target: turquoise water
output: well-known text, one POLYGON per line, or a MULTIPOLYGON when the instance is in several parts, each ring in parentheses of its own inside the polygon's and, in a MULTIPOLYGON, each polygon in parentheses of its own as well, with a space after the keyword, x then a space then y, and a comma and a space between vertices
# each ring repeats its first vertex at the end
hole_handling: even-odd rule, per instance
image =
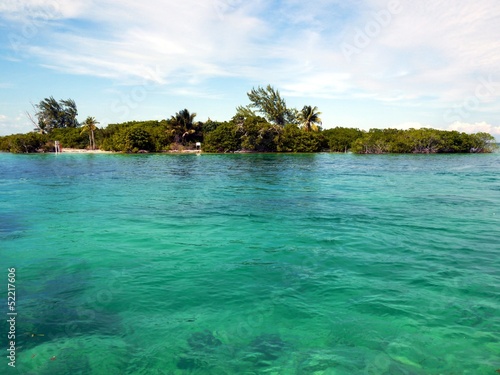
MULTIPOLYGON (((62 155, 22 155, 0 154, 0 269, 2 300, 7 300, 7 267, 16 267, 17 316, 16 369, 9 368, 4 357, 0 373, 43 374, 413 374, 493 374, 500 366, 499 320, 500 155, 404 155, 364 156, 345 154, 286 155, 62 155)), ((1 334, 1 348, 6 352, 7 334, 1 334)), ((2 332, 7 332, 6 319, 2 318, 2 332)))

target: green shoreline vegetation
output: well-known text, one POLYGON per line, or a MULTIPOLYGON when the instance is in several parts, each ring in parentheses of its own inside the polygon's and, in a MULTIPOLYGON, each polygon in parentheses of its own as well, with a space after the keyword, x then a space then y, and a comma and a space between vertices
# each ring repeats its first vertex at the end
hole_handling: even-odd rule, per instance
POLYGON ((15 153, 54 152, 56 140, 65 148, 90 149, 130 153, 167 152, 195 149, 198 142, 202 144, 202 152, 215 153, 252 152, 309 153, 318 152, 350 152, 362 154, 407 153, 491 153, 496 147, 495 138, 487 133, 468 134, 456 131, 448 131, 425 128, 404 130, 394 129, 371 129, 367 131, 354 128, 339 127, 323 130, 318 108, 306 105, 300 110, 288 107, 278 91, 270 85, 253 89, 247 94, 251 104, 236 108, 236 113, 231 120, 222 122, 209 120, 205 122, 195 121, 196 114, 183 109, 167 120, 134 121, 111 125, 99 130, 95 117, 88 117, 81 125, 76 118, 78 114, 75 102, 70 99, 57 101, 52 97, 46 98, 34 106, 35 116, 28 115, 35 127, 35 131, 25 134, 17 134, 0 137, 0 150, 15 153))

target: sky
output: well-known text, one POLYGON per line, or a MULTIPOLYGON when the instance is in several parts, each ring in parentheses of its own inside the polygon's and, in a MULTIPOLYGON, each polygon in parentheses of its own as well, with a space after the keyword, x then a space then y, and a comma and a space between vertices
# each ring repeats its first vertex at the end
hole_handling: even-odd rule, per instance
POLYGON ((271 85, 278 89, 289 107, 317 106, 322 113, 323 127, 392 128, 401 129, 427 127, 472 133, 486 130, 500 140, 500 2, 495 0, 310 0, 144 0, 10 0, 0 2, 0 135, 29 132, 34 128, 25 112, 34 113, 33 105, 48 97, 76 100, 80 122, 93 115, 103 128, 108 124, 136 120, 165 120, 184 108, 197 114, 196 120, 228 120, 235 114, 237 106, 250 104, 246 93, 254 87, 271 85))

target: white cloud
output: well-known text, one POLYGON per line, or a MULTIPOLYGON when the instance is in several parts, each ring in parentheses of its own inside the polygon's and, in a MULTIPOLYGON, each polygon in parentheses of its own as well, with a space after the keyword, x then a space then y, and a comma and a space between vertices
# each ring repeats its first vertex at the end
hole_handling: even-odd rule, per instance
POLYGON ((374 41, 374 47, 368 51, 377 63, 371 65, 374 72, 391 72, 401 68, 408 72, 407 79, 387 80, 380 80, 381 88, 394 84, 422 95, 433 91, 443 101, 451 101, 462 100, 476 88, 478 76, 495 73, 500 62, 499 46, 500 25, 496 20, 500 15, 500 3, 494 0, 485 0, 473 2, 462 0, 444 0, 437 2, 428 2, 423 12, 419 14, 410 11, 409 0, 404 0, 400 14, 396 15, 386 31, 381 33, 379 38, 374 41))
POLYGON ((12 134, 17 133, 25 133, 33 130, 33 126, 29 122, 27 118, 21 114, 13 118, 6 115, 0 114, 0 136, 12 134))
POLYGON ((22 21, 25 25, 28 21, 35 25, 42 21, 46 21, 69 18, 73 18, 79 16, 91 3, 81 0, 24 0, 20 1, 5 1, 0 4, 0 11, 7 19, 22 21))
POLYGON ((56 8, 59 20, 72 18, 91 22, 97 30, 87 29, 85 34, 75 26, 62 33, 55 29, 47 34, 48 45, 33 45, 29 52, 39 57, 49 66, 78 74, 92 74, 116 79, 133 76, 144 78, 137 66, 160 66, 165 73, 164 80, 171 81, 177 76, 193 75, 201 78, 223 76, 246 76, 251 79, 268 76, 281 83, 300 88, 309 77, 328 76, 324 83, 317 84, 319 95, 341 89, 348 92, 352 85, 366 91, 375 91, 384 96, 396 89, 402 89, 412 96, 426 95, 431 89, 443 100, 458 100, 470 90, 474 72, 494 72, 500 61, 500 27, 494 18, 500 16, 500 4, 495 0, 468 1, 464 0, 443 0, 439 2, 400 0, 400 10, 370 38, 370 44, 347 62, 340 46, 355 39, 357 30, 364 31, 370 23, 377 22, 376 13, 389 9, 389 0, 367 0, 351 3, 349 7, 333 0, 322 0, 313 6, 294 0, 286 2, 276 9, 264 1, 217 0, 202 2, 198 0, 138 2, 134 0, 93 2, 61 0, 29 0, 21 7, 18 2, 7 2, 0 7, 8 14, 29 14, 29 9, 56 8), (344 75, 351 76, 350 86, 345 84, 344 75))
POLYGON ((485 132, 493 135, 498 139, 500 139, 500 126, 496 126, 485 122, 472 123, 456 122, 451 124, 446 127, 446 130, 455 130, 460 132, 471 133, 485 132))
MULTIPOLYGON (((0 10, 10 21, 18 20, 18 30, 30 19, 46 20, 44 24, 38 23, 36 36, 25 39, 27 56, 36 58, 39 64, 65 73, 103 77, 120 84, 142 85, 145 81, 168 86, 168 90, 189 95, 197 90, 204 81, 215 78, 240 78, 254 85, 271 83, 279 88, 285 96, 370 101, 385 106, 440 112, 439 118, 446 123, 443 114, 475 93, 479 77, 495 76, 500 65, 500 3, 496 0, 420 0, 360 0, 349 2, 337 0, 316 0, 313 5, 297 0, 279 2, 231 0, 151 0, 147 2, 132 0, 26 0, 2 2, 0 10), (368 45, 362 48, 348 60, 342 50, 343 43, 354 43, 357 33, 372 30, 368 45), (381 22, 378 15, 391 9, 389 4, 400 1, 400 11, 391 13, 390 19, 381 22), (42 9, 53 11, 50 15, 40 16, 42 9), (373 29, 374 22, 379 22, 379 29, 373 29)), ((472 122, 491 121, 500 108, 500 102, 498 94, 482 104, 479 110, 461 119, 472 122)))
POLYGON ((294 83, 283 83, 283 95, 286 96, 312 97, 321 98, 328 98, 332 99, 339 98, 347 91, 353 88, 351 83, 349 74, 345 73, 330 73, 320 74, 314 73, 299 77, 294 83))
POLYGON ((253 16, 252 6, 258 8, 258 1, 249 6, 242 3, 236 7, 216 9, 211 2, 206 3, 195 0, 188 0, 177 2, 150 1, 146 3, 128 0, 120 2, 106 1, 92 7, 70 6, 64 2, 61 6, 62 11, 86 22, 93 22, 92 27, 82 30, 73 25, 63 33, 49 29, 39 30, 42 38, 50 42, 36 44, 34 39, 27 49, 31 55, 40 58, 45 66, 69 73, 92 75, 120 80, 129 80, 134 77, 139 80, 150 79, 150 75, 143 68, 155 69, 158 65, 163 73, 162 77, 156 77, 155 80, 169 82, 190 80, 194 82, 207 78, 238 75, 254 63, 255 49, 259 45, 254 41, 265 35, 267 31, 266 23, 253 16), (227 12, 221 21, 221 11, 227 12))

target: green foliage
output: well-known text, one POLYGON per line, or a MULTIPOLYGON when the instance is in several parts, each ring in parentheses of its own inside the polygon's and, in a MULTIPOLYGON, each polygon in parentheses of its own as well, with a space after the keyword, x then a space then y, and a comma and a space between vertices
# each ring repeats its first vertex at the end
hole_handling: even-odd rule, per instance
POLYGON ((320 130, 318 125, 321 125, 322 121, 319 116, 321 113, 316 106, 313 107, 305 105, 298 115, 298 120, 306 131, 318 131, 320 130))
POLYGON ((111 124, 106 128, 101 131, 102 135, 102 140, 100 143, 100 148, 109 151, 136 152, 141 151, 156 152, 160 152, 169 148, 169 146, 173 139, 172 135, 167 134, 169 126, 166 120, 160 121, 147 121, 141 122, 135 121, 127 122, 120 124, 111 124))
POLYGON ((125 136, 125 147, 124 151, 128 151, 137 152, 141 150, 150 151, 154 151, 154 146, 150 134, 146 130, 139 127, 132 127, 126 131, 125 136))
POLYGON ((283 126, 287 124, 296 124, 297 122, 298 113, 296 109, 288 109, 285 100, 280 96, 279 91, 275 89, 270 84, 265 88, 259 86, 257 89, 253 88, 247 95, 251 103, 248 107, 237 107, 238 115, 245 117, 252 117, 253 113, 252 109, 256 109, 260 113, 270 122, 277 125, 283 126))
POLYGON ((316 152, 321 150, 322 146, 322 134, 310 132, 299 128, 297 125, 289 124, 284 127, 271 124, 261 117, 254 115, 244 119, 241 123, 241 118, 235 117, 232 122, 224 123, 205 136, 204 147, 204 151, 209 152, 232 152, 240 150, 259 152, 316 152), (240 122, 235 124, 235 120, 240 122))
POLYGON ((205 152, 220 153, 233 152, 241 149, 241 131, 239 126, 232 122, 225 122, 220 125, 213 131, 208 133, 205 137, 204 142, 203 149, 205 152))
POLYGON ((303 129, 300 129, 297 125, 289 124, 284 127, 282 134, 277 137, 277 151, 282 152, 302 152, 306 153, 311 152, 319 152, 322 148, 322 138, 319 133, 309 132, 303 129))
POLYGON ((10 152, 10 137, 12 137, 12 135, 8 135, 10 136, 1 136, 0 139, 0 151, 3 152, 10 152))
POLYGON ((490 135, 486 133, 471 134, 461 133, 457 131, 448 131, 423 128, 425 129, 411 129, 407 130, 387 129, 372 129, 368 132, 364 132, 362 136, 355 141, 352 146, 352 151, 358 153, 378 154, 383 153, 459 153, 482 152, 491 152, 494 148, 494 138, 490 135))
POLYGON ((76 148, 80 149, 86 147, 88 143, 88 137, 84 134, 82 134, 80 128, 60 128, 56 129, 53 129, 48 137, 53 141, 59 141, 62 148, 76 148))
POLYGON ((161 152, 170 148, 170 144, 173 142, 174 138, 171 125, 166 120, 158 121, 150 121, 138 122, 136 121, 119 124, 111 124, 106 128, 102 130, 102 140, 100 145, 101 149, 110 151, 137 152, 142 150, 150 152, 161 152))
POLYGON ((204 152, 232 152, 239 151, 264 152, 315 152, 326 150, 336 152, 377 153, 471 153, 491 152, 496 148, 495 139, 488 133, 470 134, 432 129, 371 129, 367 131, 351 128, 337 127, 333 129, 322 130, 319 109, 314 106, 304 106, 301 111, 287 108, 285 100, 280 96, 280 92, 269 85, 252 89, 248 94, 251 103, 245 107, 238 107, 235 115, 230 122, 220 122, 209 120, 205 123, 194 121, 196 114, 184 109, 178 112, 168 120, 135 121, 118 124, 109 124, 105 129, 98 129, 96 118, 90 117, 86 118, 82 128, 78 128, 76 103, 70 99, 57 101, 52 97, 43 100, 35 106, 38 123, 33 122, 37 127, 38 133, 19 134, 0 138, 0 150, 15 152, 53 151, 55 141, 61 142, 62 148, 84 148, 90 143, 91 150, 98 146, 104 150, 127 152, 162 152, 167 150, 194 149, 196 142, 202 142, 204 152))
POLYGON ((154 125, 147 125, 143 128, 148 131, 152 140, 154 146, 153 149, 156 152, 161 152, 169 149, 170 145, 173 141, 173 136, 169 130, 170 128, 168 123, 165 119, 161 121, 154 125))
POLYGON ((81 130, 81 134, 87 133, 89 138, 89 146, 91 150, 95 150, 95 132, 98 128, 97 125, 99 122, 93 117, 89 117, 83 122, 81 130))
POLYGON ((48 142, 48 139, 46 135, 41 134, 32 132, 25 134, 18 134, 1 137, 0 144, 0 150, 15 153, 32 153, 40 151, 50 151, 45 147, 48 142))
POLYGON ((215 130, 216 128, 222 124, 222 122, 213 121, 209 119, 202 125, 202 132, 204 136, 210 132, 215 130))
POLYGON ((362 136, 363 132, 361 130, 353 128, 337 127, 336 128, 324 130, 322 133, 325 139, 326 143, 326 148, 333 152, 346 152, 351 149, 352 146, 355 141, 362 136))
POLYGON ((190 113, 187 109, 183 109, 175 114, 175 116, 172 116, 169 122, 172 128, 171 132, 174 136, 175 143, 180 143, 185 146, 187 143, 201 140, 202 136, 202 122, 194 122, 194 118, 196 117, 196 113, 190 113))
POLYGON ((277 152, 277 146, 276 142, 277 138, 283 131, 282 127, 268 123, 264 118, 256 116, 255 117, 247 118, 240 127, 240 130, 242 134, 241 139, 241 146, 243 150, 261 152, 277 152))
POLYGON ((471 139, 471 148, 470 152, 477 153, 490 153, 497 149, 498 145, 495 142, 495 138, 491 135, 484 132, 480 132, 475 134, 470 135, 471 139))
POLYGON ((42 134, 49 133, 54 129, 67 127, 74 128, 79 126, 78 121, 75 119, 78 114, 76 103, 71 99, 56 101, 51 95, 51 97, 43 99, 40 103, 34 106, 36 111, 35 116, 38 122, 32 120, 36 127, 35 130, 42 134))
POLYGON ((461 153, 470 152, 471 148, 473 147, 472 143, 472 139, 469 135, 465 133, 461 133, 457 131, 452 131, 448 132, 445 132, 441 134, 443 141, 443 146, 439 152, 456 153, 461 153))
POLYGON ((258 117, 258 115, 249 107, 251 106, 242 107, 244 106, 238 106, 236 109, 236 113, 232 120, 236 123, 241 124, 248 118, 258 117))
POLYGON ((353 152, 362 153, 370 153, 379 154, 391 152, 391 144, 394 140, 394 138, 398 131, 397 129, 370 129, 370 131, 363 134, 361 138, 357 139, 354 143, 352 147, 353 152))
POLYGON ((103 142, 103 148, 112 150, 113 151, 134 152, 142 151, 155 151, 155 145, 149 132, 139 125, 128 127, 124 127, 116 132, 109 138, 103 142))
POLYGON ((434 153, 439 152, 443 144, 442 132, 437 130, 424 128, 422 129, 410 129, 406 131, 402 131, 399 137, 402 145, 399 149, 395 148, 392 152, 411 153, 434 153))

